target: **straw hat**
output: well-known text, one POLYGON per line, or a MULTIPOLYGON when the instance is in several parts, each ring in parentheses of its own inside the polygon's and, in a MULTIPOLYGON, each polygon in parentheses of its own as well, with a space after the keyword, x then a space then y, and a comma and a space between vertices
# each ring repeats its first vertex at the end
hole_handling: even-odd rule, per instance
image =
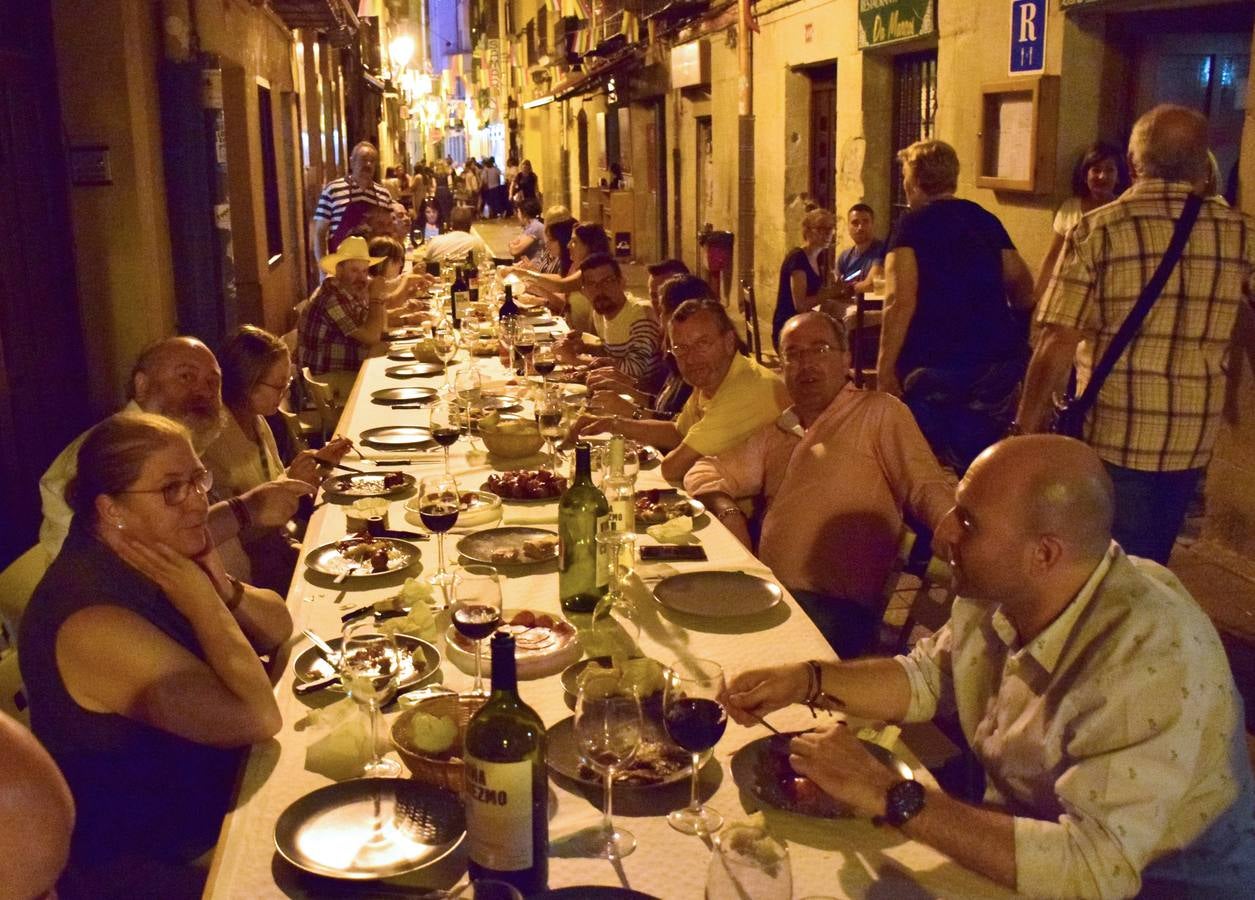
POLYGON ((361 236, 351 236, 344 239, 338 246, 337 251, 323 256, 320 261, 320 267, 329 275, 335 275, 337 265, 341 262, 352 260, 361 260, 373 265, 383 261, 384 257, 370 257, 367 241, 361 236))
POLYGON ((545 212, 543 218, 544 225, 556 225, 575 220, 572 214, 567 206, 560 204, 556 204, 549 207, 545 212))

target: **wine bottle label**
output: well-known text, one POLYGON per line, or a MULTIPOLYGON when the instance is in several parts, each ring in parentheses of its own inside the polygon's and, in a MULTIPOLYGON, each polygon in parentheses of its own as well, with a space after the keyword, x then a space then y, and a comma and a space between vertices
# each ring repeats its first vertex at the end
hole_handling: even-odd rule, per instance
POLYGON ((459 305, 463 306, 470 302, 470 295, 469 291, 459 291, 454 294, 454 302, 459 305))
MULTIPOLYGON (((596 546, 596 588, 604 588, 609 585, 610 561, 605 545, 598 542, 596 546)), ((610 529, 611 525, 611 515, 607 514, 597 517, 596 533, 599 534, 610 529)))
POLYGON ((515 871, 529 869, 533 863, 532 810, 532 763, 528 761, 505 763, 486 762, 468 755, 465 761, 465 792, 468 847, 470 858, 484 868, 500 871, 515 871))

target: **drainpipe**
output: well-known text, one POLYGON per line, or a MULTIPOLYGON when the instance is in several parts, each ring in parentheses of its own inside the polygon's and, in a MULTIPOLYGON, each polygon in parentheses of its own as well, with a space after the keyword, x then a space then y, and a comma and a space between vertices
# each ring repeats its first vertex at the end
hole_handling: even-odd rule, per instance
POLYGON ((737 233, 739 237, 738 276, 731 287, 735 293, 735 308, 740 309, 740 282, 753 284, 754 274, 755 188, 754 165, 754 127, 750 0, 739 0, 737 24, 738 74, 738 207, 737 233))

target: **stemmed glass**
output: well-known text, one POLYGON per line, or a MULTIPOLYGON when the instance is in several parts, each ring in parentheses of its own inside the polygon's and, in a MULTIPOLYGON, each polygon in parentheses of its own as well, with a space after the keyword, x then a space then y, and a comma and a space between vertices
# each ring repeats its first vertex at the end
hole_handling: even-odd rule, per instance
POLYGON ((545 437, 549 447, 552 471, 557 472, 559 463, 556 446, 556 440, 564 436, 562 394, 552 386, 546 386, 541 392, 535 403, 535 415, 540 434, 545 437))
POLYGON ((535 329, 531 326, 519 324, 516 329, 513 347, 519 353, 522 370, 521 374, 528 375, 528 364, 536 343, 535 329))
POLYGON ((447 590, 454 577, 445 568, 444 536, 455 524, 459 514, 460 499, 459 487, 453 476, 447 473, 425 478, 419 484, 419 512, 422 523, 430 531, 437 534, 438 568, 431 578, 431 583, 441 588, 448 602, 447 590))
POLYGON ((701 753, 714 747, 726 729, 727 712, 717 698, 723 693, 725 684, 724 674, 720 664, 710 660, 691 658, 676 660, 666 672, 663 717, 667 733, 674 742, 692 754, 690 806, 668 814, 668 822, 673 828, 687 834, 707 834, 718 830, 723 823, 723 817, 718 811, 701 803, 698 792, 699 771, 701 753))
POLYGON ((612 816, 612 791, 615 774, 619 767, 632 759, 641 740, 643 727, 640 700, 633 685, 624 678, 620 670, 614 669, 602 674, 585 675, 578 689, 574 721, 574 730, 581 755, 591 767, 604 774, 603 830, 604 840, 597 853, 601 858, 616 859, 630 854, 636 848, 636 838, 629 832, 615 827, 612 816))
POLYGON ((380 706, 396 692, 400 661, 393 635, 380 632, 374 620, 359 620, 345 625, 342 634, 340 669, 341 681, 350 697, 367 711, 370 722, 370 749, 371 757, 363 773, 368 777, 396 777, 400 772, 400 764, 395 760, 382 757, 378 750, 378 722, 380 706))
POLYGON ((789 900, 793 897, 790 860, 787 847, 761 826, 752 824, 733 824, 715 839, 715 851, 711 857, 706 888, 706 900, 741 900, 750 896, 756 900, 789 900))
POLYGON ((557 364, 553 342, 548 340, 536 343, 532 357, 533 369, 542 376, 542 386, 547 384, 547 378, 555 369, 557 364))
POLYGON ((452 381, 449 366, 457 352, 459 344, 458 334, 448 319, 442 319, 434 326, 432 336, 434 353, 441 361, 445 368, 446 383, 451 385, 452 381))
POLYGON ((610 605, 629 613, 634 611, 626 595, 624 588, 627 577, 631 574, 635 563, 636 533, 616 530, 600 531, 596 536, 596 542, 604 547, 610 568, 607 601, 610 605))
POLYGON ((515 368, 514 353, 514 347, 518 330, 517 318, 508 315, 505 319, 499 319, 499 340, 506 352, 507 357, 506 362, 507 367, 512 370, 515 368))
POLYGON ((452 621, 456 629, 465 637, 475 642, 475 677, 471 695, 485 695, 482 676, 482 641, 500 626, 502 619, 502 596, 498 572, 490 566, 463 566, 455 573, 453 583, 454 596, 452 621))
POLYGON ((449 449, 458 439, 461 433, 458 411, 454 402, 448 399, 440 399, 432 404, 429 409, 429 429, 433 439, 442 447, 444 455, 444 469, 447 475, 449 471, 449 449))
POLYGON ((482 375, 476 366, 470 364, 464 368, 460 368, 454 380, 454 386, 458 403, 462 408, 464 429, 474 449, 474 434, 479 411, 482 392, 482 375))

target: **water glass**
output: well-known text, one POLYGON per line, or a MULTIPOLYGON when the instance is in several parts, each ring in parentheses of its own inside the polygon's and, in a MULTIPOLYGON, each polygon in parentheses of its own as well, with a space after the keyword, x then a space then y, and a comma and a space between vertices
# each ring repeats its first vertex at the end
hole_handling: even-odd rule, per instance
POLYGON ((790 857, 784 844, 773 837, 762 826, 739 823, 730 826, 714 839, 715 851, 712 855, 706 888, 706 900, 742 900, 747 897, 756 900, 790 900, 792 893, 790 857))
POLYGON ((634 688, 619 669, 611 669, 602 674, 587 675, 581 679, 576 703, 574 730, 581 755, 590 766, 603 774, 604 797, 602 834, 598 854, 601 858, 616 859, 630 854, 636 848, 636 838, 629 832, 615 827, 612 814, 613 781, 618 768, 632 759, 641 740, 643 727, 640 700, 634 688))
POLYGON ((340 656, 340 677, 346 691, 353 700, 365 709, 369 717, 370 759, 363 773, 368 777, 396 777, 400 772, 400 763, 381 756, 378 749, 378 723, 380 707, 395 694, 400 666, 400 658, 393 636, 380 631, 373 620, 359 620, 348 624, 343 629, 340 656))

